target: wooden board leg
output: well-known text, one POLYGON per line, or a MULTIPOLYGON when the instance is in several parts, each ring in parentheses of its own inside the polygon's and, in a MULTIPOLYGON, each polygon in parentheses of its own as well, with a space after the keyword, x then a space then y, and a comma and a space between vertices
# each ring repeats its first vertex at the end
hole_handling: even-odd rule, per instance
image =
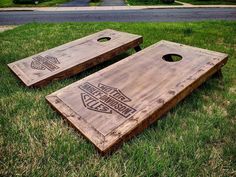
POLYGON ((138 52, 142 50, 140 46, 139 45, 134 48, 136 52, 138 52))
POLYGON ((213 78, 215 78, 222 79, 223 77, 222 70, 221 69, 219 70, 214 74, 213 73, 213 78))

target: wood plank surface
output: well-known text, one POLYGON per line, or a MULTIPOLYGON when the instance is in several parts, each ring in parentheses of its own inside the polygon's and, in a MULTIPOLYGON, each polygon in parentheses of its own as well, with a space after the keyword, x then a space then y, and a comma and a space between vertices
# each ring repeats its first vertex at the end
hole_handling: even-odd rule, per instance
POLYGON ((47 101, 67 120, 78 130, 95 145, 103 155, 115 149, 124 141, 140 132, 167 112, 181 100, 188 95, 208 78, 221 69, 221 68, 227 61, 228 56, 222 53, 206 50, 166 41, 161 41, 153 45, 108 67, 74 83, 51 94, 46 97, 47 101), (176 54, 182 57, 182 60, 174 62, 164 60, 162 57, 168 54, 176 54))
POLYGON ((143 40, 142 36, 117 31, 109 29, 107 29, 88 36, 68 43, 46 51, 26 58, 12 63, 8 64, 9 68, 21 79, 26 86, 43 86, 49 83, 50 81, 68 77, 72 75, 76 74, 96 65, 105 61, 111 59, 115 56, 124 52, 131 48, 136 48, 141 44, 143 40))

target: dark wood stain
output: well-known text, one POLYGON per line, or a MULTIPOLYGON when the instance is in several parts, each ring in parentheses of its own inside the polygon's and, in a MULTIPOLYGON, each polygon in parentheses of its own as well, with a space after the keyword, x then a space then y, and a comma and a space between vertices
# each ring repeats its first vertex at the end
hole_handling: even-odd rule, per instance
MULTIPOLYGON (((166 113, 210 77, 221 70, 221 67, 226 63, 228 58, 227 54, 207 50, 166 41, 161 41, 153 45, 108 67, 101 70, 47 96, 46 99, 53 108, 54 108, 80 132, 95 145, 101 154, 105 155, 113 151, 117 148, 125 141, 142 131, 166 113), (95 87, 88 87, 86 91, 95 97, 93 101, 87 101, 85 106, 80 96, 86 92, 78 88, 85 83, 89 83, 95 87), (172 53, 180 55, 183 59, 177 62, 167 62, 162 59, 163 55, 172 53), (95 111, 97 109, 102 110, 103 106, 107 106, 101 101, 104 97, 108 98, 106 103, 110 108, 105 109, 111 109, 111 113, 95 111), (103 92, 98 91, 101 85, 108 89, 103 92), (112 110, 117 110, 123 112, 120 114, 112 110), (114 101, 119 98, 124 98, 118 101, 114 101), (127 100, 123 105, 122 100, 127 100), (57 103, 57 99, 62 100, 57 103), (73 114, 77 116, 67 116, 73 114), (95 110, 88 109, 88 107, 93 109, 95 110), (127 114, 127 117, 122 116, 127 114)), ((88 95, 83 99, 89 99, 88 95)))
POLYGON ((68 43, 46 51, 9 64, 7 65, 20 80, 27 86, 41 87, 49 83, 53 80, 63 79, 68 77, 79 73, 98 64, 111 59, 115 56, 120 54, 128 50, 128 49, 135 48, 135 50, 140 49, 139 45, 141 44, 143 40, 142 36, 117 31, 108 29, 68 43), (102 37, 108 37, 111 39, 103 43, 97 40, 102 37))

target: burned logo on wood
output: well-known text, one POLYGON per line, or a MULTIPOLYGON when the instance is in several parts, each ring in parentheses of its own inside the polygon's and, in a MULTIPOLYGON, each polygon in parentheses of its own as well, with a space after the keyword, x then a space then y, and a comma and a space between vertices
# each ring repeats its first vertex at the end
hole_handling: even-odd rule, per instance
POLYGON ((79 86, 78 87, 85 93, 81 93, 81 97, 84 105, 87 109, 99 112, 110 114, 114 113, 112 112, 114 111, 126 118, 127 118, 135 113, 136 111, 135 109, 127 105, 126 102, 130 102, 132 100, 131 99, 124 95, 119 89, 104 85, 104 84, 99 83, 97 87, 88 82, 87 82, 79 86))
POLYGON ((57 69, 59 69, 59 66, 58 68, 57 64, 61 64, 60 63, 56 57, 53 57, 48 55, 44 57, 40 55, 33 57, 33 61, 31 63, 31 68, 39 70, 43 70, 48 69, 49 71, 53 71, 57 69))

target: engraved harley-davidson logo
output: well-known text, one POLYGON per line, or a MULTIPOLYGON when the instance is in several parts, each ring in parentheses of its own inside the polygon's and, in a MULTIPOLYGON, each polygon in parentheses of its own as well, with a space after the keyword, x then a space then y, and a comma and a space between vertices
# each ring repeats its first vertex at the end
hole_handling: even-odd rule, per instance
POLYGON ((48 55, 44 57, 40 55, 39 55, 35 57, 33 57, 33 61, 31 63, 31 68, 39 70, 43 70, 48 69, 49 71, 53 71, 57 69, 59 69, 59 66, 58 68, 57 64, 61 64, 60 63, 56 57, 53 57, 48 55))
POLYGON ((86 93, 81 93, 81 97, 84 105, 87 109, 104 113, 110 114, 114 111, 126 118, 134 114, 136 111, 135 109, 127 105, 126 102, 130 102, 132 100, 131 99, 124 95, 119 89, 104 85, 104 84, 99 83, 97 87, 93 85, 90 83, 86 82, 79 86, 78 86, 81 90, 85 92, 86 93))

